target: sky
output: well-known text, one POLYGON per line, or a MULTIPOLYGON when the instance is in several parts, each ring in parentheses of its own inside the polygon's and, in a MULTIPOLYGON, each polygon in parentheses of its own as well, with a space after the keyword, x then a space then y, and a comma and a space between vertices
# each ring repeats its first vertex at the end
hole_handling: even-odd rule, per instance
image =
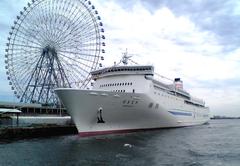
MULTIPOLYGON (((133 56, 132 59, 140 64, 154 65, 155 72, 172 79, 179 76, 183 81, 185 89, 193 95, 205 100, 207 106, 209 106, 212 115, 240 116, 240 18, 240 1, 236 0, 158 0, 130 0, 126 1, 118 0, 92 0, 100 15, 105 28, 106 44, 106 50, 104 66, 113 65, 114 61, 119 61, 126 48, 128 49, 128 53, 133 56)), ((28 0, 0 0, 0 51, 1 55, 0 68, 0 101, 17 101, 14 96, 7 81, 4 60, 5 43, 7 42, 8 33, 16 17, 22 9, 27 4, 28 0)))

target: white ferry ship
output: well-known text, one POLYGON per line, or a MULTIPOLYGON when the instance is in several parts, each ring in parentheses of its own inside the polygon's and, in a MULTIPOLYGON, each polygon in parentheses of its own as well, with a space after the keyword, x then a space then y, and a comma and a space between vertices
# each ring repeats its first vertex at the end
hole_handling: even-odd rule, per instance
POLYGON ((91 90, 86 90, 67 88, 60 88, 55 90, 55 91, 67 109, 77 127, 80 136, 89 136, 105 134, 122 133, 154 129, 191 126, 203 124, 208 122, 210 118, 209 112, 209 108, 205 106, 205 101, 192 97, 188 92, 183 89, 183 83, 180 78, 176 78, 171 84, 166 84, 155 79, 154 66, 142 66, 138 65, 130 66, 125 65, 121 66, 115 65, 115 66, 98 70, 91 72, 92 78, 95 81, 91 90))

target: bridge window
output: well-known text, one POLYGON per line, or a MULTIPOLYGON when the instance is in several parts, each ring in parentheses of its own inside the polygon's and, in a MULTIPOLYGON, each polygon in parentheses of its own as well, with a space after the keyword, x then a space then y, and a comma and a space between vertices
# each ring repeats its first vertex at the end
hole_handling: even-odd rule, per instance
POLYGON ((153 104, 154 103, 150 103, 148 107, 151 108, 152 108, 153 104))

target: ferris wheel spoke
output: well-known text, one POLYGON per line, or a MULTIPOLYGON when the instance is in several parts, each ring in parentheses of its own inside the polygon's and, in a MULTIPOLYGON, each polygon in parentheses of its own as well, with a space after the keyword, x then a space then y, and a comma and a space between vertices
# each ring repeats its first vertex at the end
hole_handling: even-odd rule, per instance
POLYGON ((52 18, 51 7, 51 3, 52 2, 48 1, 48 5, 47 6, 46 11, 48 18, 49 22, 48 20, 49 30, 50 35, 53 39, 55 37, 54 34, 54 28, 52 26, 52 18))
MULTIPOLYGON (((60 37, 59 34, 61 35, 64 31, 64 26, 65 28, 66 23, 62 24, 60 25, 62 25, 62 29, 57 31, 58 30, 54 31, 53 31, 52 35, 57 39, 60 37)), ((55 23, 59 21, 58 20, 62 22, 66 22, 64 20, 63 21, 61 16, 56 17, 58 16, 55 16, 54 21, 55 19, 55 23)), ((56 29, 52 27, 51 29, 53 30, 56 29)), ((54 15, 50 16, 53 17, 53 16, 54 15)), ((54 24, 49 24, 52 25, 54 24)))
MULTIPOLYGON (((82 53, 70 51, 63 51, 59 50, 59 53, 63 53, 75 55, 79 55, 82 56, 80 55, 85 56, 95 57, 95 55, 91 54, 82 53)), ((71 58, 70 56, 69 58, 71 58)), ((74 60, 73 58, 72 60, 74 60)))
POLYGON ((79 26, 81 27, 77 27, 73 29, 69 32, 70 33, 65 35, 67 36, 63 36, 64 41, 63 39, 62 42, 63 43, 70 41, 68 40, 73 40, 74 38, 78 38, 75 36, 78 36, 84 33, 84 30, 87 30, 82 28, 84 27, 79 26))
MULTIPOLYGON (((69 64, 68 63, 68 62, 62 64, 67 68, 69 68, 70 65, 72 69, 73 70, 66 70, 68 75, 69 75, 73 78, 71 79, 74 80, 77 78, 80 79, 78 75, 79 74, 83 79, 86 75, 87 74, 83 74, 81 69, 81 71, 80 72, 78 65, 76 68, 75 65, 69 64), (77 72, 72 72, 75 71, 77 72)), ((82 81, 81 79, 80 81, 82 81)))
MULTIPOLYGON (((31 42, 30 38, 34 39, 35 40, 39 41, 39 40, 36 35, 30 35, 25 33, 19 29, 18 32, 18 34, 22 34, 18 36, 26 36, 25 39, 31 42)), ((32 42, 34 42, 33 40, 32 42)))
MULTIPOLYGON (((94 48, 99 47, 100 47, 100 43, 93 42, 89 43, 82 43, 78 42, 78 45, 82 47, 83 48, 96 47, 94 48)), ((61 48, 65 50, 69 48, 70 49, 74 48, 78 50, 82 50, 80 49, 82 48, 76 47, 76 43, 75 42, 71 42, 71 43, 68 44, 70 45, 63 45, 61 48)))
POLYGON ((84 76, 84 74, 82 74, 82 70, 84 73, 89 73, 89 71, 88 71, 83 67, 82 66, 81 62, 79 66, 78 64, 78 68, 77 69, 73 67, 77 64, 76 63, 79 64, 77 60, 76 62, 75 60, 75 64, 70 64, 69 61, 68 61, 65 59, 61 58, 61 59, 63 63, 62 64, 69 67, 68 68, 72 67, 70 68, 74 69, 73 68, 75 69, 71 71, 76 71, 81 73, 82 76, 84 76))
MULTIPOLYGON (((32 27, 28 29, 28 30, 23 26, 20 25, 22 24, 17 23, 20 27, 18 29, 15 33, 14 31, 14 37, 15 35, 14 39, 15 41, 19 38, 21 38, 25 40, 29 41, 38 45, 42 43, 37 42, 39 41, 35 39, 35 41, 31 40, 30 39, 29 37, 27 38, 24 36, 28 36, 30 35, 26 35, 25 31, 26 32, 30 33, 28 32, 32 31, 36 31, 35 30, 31 29, 32 27), (25 35, 23 36, 18 34, 20 33, 19 32, 23 34, 25 35)), ((34 36, 36 36, 35 34, 34 36)))
MULTIPOLYGON (((83 30, 82 26, 78 27, 80 26, 75 26, 70 33, 73 35, 67 35, 73 37, 74 38, 75 37, 76 39, 76 35, 79 34, 81 34, 79 35, 83 34, 84 30, 83 32, 84 28, 83 30)), ((88 20, 87 20, 85 24, 86 24, 87 27, 88 25, 88 29, 92 23, 93 24, 91 21, 91 19, 90 19, 88 20)), ((67 38, 64 36, 65 41, 64 39, 63 42, 66 42, 72 39, 67 38)), ((78 22, 76 23, 81 25, 80 22, 78 22)), ((80 19, 79 21, 81 21, 80 19)))
MULTIPOLYGON (((21 76, 17 79, 19 79, 19 83, 20 83, 24 80, 22 79, 26 79, 26 78, 30 76, 28 75, 32 72, 29 71, 32 71, 27 69, 29 68, 26 68, 23 70, 15 73, 20 75, 21 76)), ((25 81, 24 83, 26 83, 25 81)))
POLYGON ((38 47, 41 47, 41 44, 39 43, 33 42, 35 41, 30 41, 26 39, 27 40, 20 40, 17 38, 15 38, 15 43, 19 43, 23 44, 27 45, 25 44, 31 45, 29 44, 34 45, 38 47), (29 42, 28 43, 28 41, 29 41, 29 42), (30 42, 32 43, 29 43, 30 42))
POLYGON ((30 75, 32 74, 29 74, 33 72, 31 71, 33 71, 35 66, 36 66, 36 64, 32 64, 28 66, 20 65, 21 66, 16 66, 15 69, 17 70, 16 75, 17 73, 20 77, 21 76, 25 74, 29 76, 30 75))
POLYGON ((25 73, 25 72, 30 70, 31 69, 31 65, 32 66, 36 63, 30 63, 26 64, 23 60, 22 63, 20 60, 19 65, 14 65, 14 69, 18 70, 17 69, 20 71, 15 72, 16 74, 21 73, 25 73), (21 63, 23 64, 20 64, 21 63), (23 65, 24 64, 26 65, 23 65))
POLYGON ((30 77, 28 76, 32 73, 28 71, 29 72, 21 73, 19 74, 23 74, 21 78, 17 78, 19 79, 19 83, 22 85, 27 85, 27 84, 29 81, 30 77))
MULTIPOLYGON (((85 8, 79 7, 81 8, 74 8, 74 10, 72 10, 68 13, 70 13, 69 18, 71 18, 72 22, 72 23, 76 22, 77 19, 81 18, 83 14, 87 11, 85 8), (80 11, 81 11, 81 15, 79 16, 80 11)), ((71 26, 73 26, 72 24, 71 26)))
POLYGON ((68 35, 72 33, 74 32, 76 28, 80 25, 78 21, 81 21, 81 19, 85 18, 83 17, 85 14, 86 16, 89 11, 85 9, 85 11, 82 11, 81 16, 76 15, 78 14, 75 15, 76 19, 75 21, 75 17, 72 22, 74 22, 69 26, 73 26, 72 27, 69 33, 69 34, 65 35, 66 36, 62 36, 61 40, 66 39, 64 38, 68 37, 68 35))
MULTIPOLYGON (((85 61, 93 63, 95 61, 93 60, 85 59, 80 57, 79 55, 77 58, 76 56, 76 59, 85 61)), ((65 56, 65 55, 60 53, 60 55, 66 58, 70 58, 67 56, 65 56)), ((72 60, 72 59, 71 58, 71 60, 72 60)))
POLYGON ((49 17, 47 11, 47 9, 49 5, 47 3, 44 7, 44 5, 41 6, 41 10, 43 14, 39 16, 42 18, 42 22, 45 28, 44 27, 45 31, 44 30, 45 34, 44 34, 48 40, 49 38, 49 33, 51 33, 51 29, 48 25, 49 17))
MULTIPOLYGON (((90 32, 85 34, 81 33, 75 35, 71 38, 69 38, 66 40, 59 43, 61 46, 68 45, 69 44, 73 44, 77 42, 75 41, 78 41, 80 39, 84 39, 84 38, 88 39, 89 37, 94 35, 95 31, 90 32)), ((94 36, 95 38, 97 37, 95 36, 94 36)))
MULTIPOLYGON (((71 60, 76 62, 82 65, 83 66, 88 67, 86 68, 90 68, 92 67, 80 61, 73 58, 68 57, 70 58, 67 59, 71 59, 71 60)), ((88 71, 83 68, 79 66, 82 70, 86 72, 86 73, 88 72, 90 71, 88 71)), ((63 59, 62 58, 62 60, 63 60, 63 59)))
POLYGON ((37 45, 41 46, 41 43, 39 42, 40 41, 35 38, 34 39, 36 40, 33 40, 29 38, 27 38, 21 35, 17 34, 15 36, 15 40, 19 40, 22 39, 28 41, 37 45))
POLYGON ((14 52, 8 55, 10 56, 9 58, 9 60, 11 56, 12 61, 18 61, 24 58, 29 58, 25 60, 29 61, 30 60, 35 60, 36 57, 39 57, 35 54, 39 53, 40 55, 40 52, 38 51, 25 51, 18 49, 20 50, 14 50, 14 52), (12 58, 13 56, 14 54, 14 59, 12 58))
POLYGON ((10 45, 24 47, 37 49, 41 49, 41 47, 32 46, 28 45, 18 44, 10 44, 10 45))
POLYGON ((84 78, 86 76, 84 75, 80 72, 77 70, 77 72, 74 72, 66 70, 66 72, 69 78, 70 82, 70 84, 72 84, 79 81, 79 82, 83 82, 83 80, 81 78, 84 78), (79 75, 81 75, 81 77, 80 79, 79 75))

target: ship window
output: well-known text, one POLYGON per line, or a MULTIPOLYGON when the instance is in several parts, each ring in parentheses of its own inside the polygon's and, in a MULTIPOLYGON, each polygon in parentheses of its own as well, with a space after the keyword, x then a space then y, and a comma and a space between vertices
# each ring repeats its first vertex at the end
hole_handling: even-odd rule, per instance
POLYGON ((132 85, 132 83, 129 84, 132 85))
POLYGON ((117 86, 119 86, 119 83, 117 83, 117 86))
POLYGON ((158 109, 159 108, 159 104, 156 104, 155 109, 158 109))
POLYGON ((127 83, 124 84, 127 85, 127 83))
POLYGON ((139 101, 135 101, 135 104, 139 103, 137 102, 139 101))
POLYGON ((153 104, 154 103, 150 103, 148 107, 151 108, 152 108, 153 104))

